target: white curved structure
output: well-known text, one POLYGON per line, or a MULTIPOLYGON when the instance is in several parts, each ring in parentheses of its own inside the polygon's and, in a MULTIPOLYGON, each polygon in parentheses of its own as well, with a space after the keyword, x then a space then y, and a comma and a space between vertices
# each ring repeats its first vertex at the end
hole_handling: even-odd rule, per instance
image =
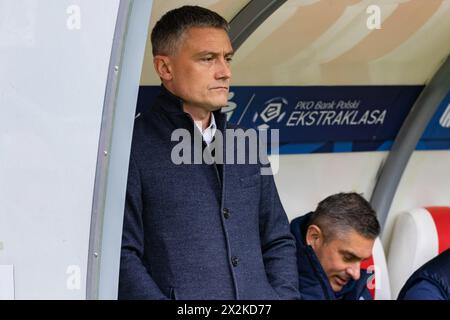
POLYGON ((417 208, 399 215, 396 221, 390 246, 388 258, 388 268, 391 281, 393 298, 396 298, 401 289, 404 284, 414 271, 446 249, 450 247, 450 207, 429 207, 427 208, 417 208))

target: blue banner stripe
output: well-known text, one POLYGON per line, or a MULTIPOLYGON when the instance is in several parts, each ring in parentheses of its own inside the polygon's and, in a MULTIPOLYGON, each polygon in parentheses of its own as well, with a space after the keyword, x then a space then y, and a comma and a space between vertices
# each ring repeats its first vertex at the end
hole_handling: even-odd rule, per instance
MULTIPOLYGON (((400 128, 424 86, 315 86, 305 87, 255 86, 235 86, 230 89, 228 106, 222 109, 231 123, 237 123, 245 128, 280 129, 280 154, 329 153, 334 152, 389 151, 400 128)), ((450 149, 450 93, 449 93, 432 119, 416 149, 421 150, 441 150, 450 149)), ((139 91, 137 112, 142 112, 149 107, 160 90, 160 86, 142 86, 139 91)))

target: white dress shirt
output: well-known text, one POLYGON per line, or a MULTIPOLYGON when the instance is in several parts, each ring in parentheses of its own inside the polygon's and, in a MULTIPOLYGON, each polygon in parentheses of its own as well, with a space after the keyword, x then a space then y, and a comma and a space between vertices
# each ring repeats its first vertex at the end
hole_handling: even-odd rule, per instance
POLYGON ((209 125, 205 130, 202 130, 202 124, 201 120, 195 121, 194 122, 196 126, 202 134, 203 138, 203 139, 207 144, 208 145, 212 142, 214 135, 216 131, 216 124, 214 116, 215 115, 211 112, 210 124, 209 125))

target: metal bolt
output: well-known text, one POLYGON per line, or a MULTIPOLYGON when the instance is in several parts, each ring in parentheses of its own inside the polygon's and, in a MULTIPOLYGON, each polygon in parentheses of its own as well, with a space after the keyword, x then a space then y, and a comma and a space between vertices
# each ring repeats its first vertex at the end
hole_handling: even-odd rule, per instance
POLYGON ((120 67, 116 66, 114 68, 115 72, 118 72, 119 68, 120 67))
POLYGON ((98 253, 96 252, 94 252, 94 257, 97 258, 98 257, 98 253))
POLYGON ((105 150, 104 152, 104 156, 107 156, 108 155, 108 151, 105 150))

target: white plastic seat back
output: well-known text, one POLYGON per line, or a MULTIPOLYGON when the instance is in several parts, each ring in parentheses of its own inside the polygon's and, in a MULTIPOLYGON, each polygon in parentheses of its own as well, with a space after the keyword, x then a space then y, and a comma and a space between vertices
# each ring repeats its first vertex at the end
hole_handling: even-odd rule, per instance
POLYGON ((441 252, 450 247, 450 208, 446 207, 430 207, 426 208, 419 208, 400 214, 396 220, 394 228, 388 256, 388 268, 391 282, 392 292, 392 297, 395 299, 408 278, 422 265, 436 256, 441 252))

